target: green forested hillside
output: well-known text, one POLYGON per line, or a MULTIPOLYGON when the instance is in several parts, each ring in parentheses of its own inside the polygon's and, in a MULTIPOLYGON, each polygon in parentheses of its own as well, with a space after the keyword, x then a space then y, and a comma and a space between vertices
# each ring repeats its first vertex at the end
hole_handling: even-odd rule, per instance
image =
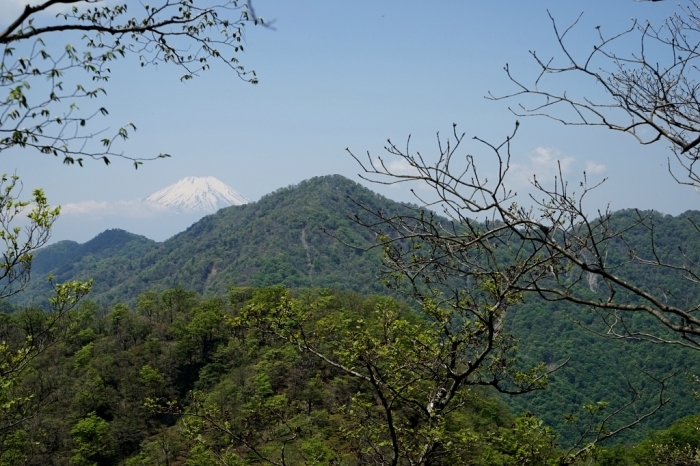
POLYGON ((352 218, 360 210, 353 200, 373 209, 383 209, 390 212, 406 211, 406 207, 385 198, 341 176, 328 176, 316 178, 276 191, 251 204, 226 208, 197 222, 185 231, 162 243, 158 243, 117 230, 106 231, 83 245, 70 242, 61 242, 50 246, 36 254, 32 281, 26 293, 17 299, 37 298, 49 291, 45 276, 53 273, 57 282, 73 279, 95 279, 94 290, 91 298, 99 302, 131 301, 140 293, 149 290, 161 290, 178 285, 206 294, 225 293, 231 284, 258 286, 281 284, 292 287, 337 287, 362 292, 379 292, 385 288, 377 279, 382 255, 376 250, 366 252, 346 246, 342 242, 364 248, 376 244, 373 235, 353 222, 352 218))
POLYGON ((646 430, 664 428, 680 417, 700 411, 693 391, 698 389, 697 384, 689 380, 689 374, 700 374, 700 357, 692 350, 675 346, 663 346, 645 342, 615 340, 596 335, 583 327, 603 330, 590 310, 550 304, 530 303, 512 313, 509 327, 519 339, 519 355, 527 362, 543 361, 551 367, 568 360, 567 364, 549 377, 549 386, 546 390, 518 397, 508 397, 503 400, 515 413, 530 412, 542 418, 569 442, 577 438, 577 426, 567 422, 566 415, 579 416, 583 414, 582 406, 599 402, 608 402, 607 414, 631 401, 637 389, 641 399, 633 408, 618 416, 610 427, 619 426, 632 420, 636 414, 651 409, 658 403, 660 386, 654 379, 673 375, 662 395, 671 401, 646 423, 617 437, 616 442, 637 441, 645 435, 646 430))
MULTIPOLYGON (((543 361, 551 367, 568 359, 568 363, 550 378, 550 388, 545 391, 508 399, 507 403, 515 412, 530 411, 541 417, 567 438, 576 438, 576 427, 565 422, 564 414, 578 414, 583 404, 604 401, 611 403, 608 412, 630 401, 638 389, 641 399, 635 410, 649 409, 658 402, 660 384, 654 381, 672 375, 663 394, 671 401, 641 428, 631 430, 618 437, 618 442, 643 438, 645 430, 665 427, 679 417, 700 411, 696 399, 691 393, 699 388, 688 377, 700 373, 700 355, 697 351, 677 346, 602 337, 608 330, 594 310, 565 302, 547 303, 535 296, 527 296, 524 304, 509 315, 509 328, 519 339, 520 355, 527 361, 543 361)), ((700 288, 695 280, 682 271, 631 263, 627 250, 632 248, 641 258, 652 259, 654 255, 666 263, 681 266, 689 260, 696 263, 700 255, 700 234, 696 227, 700 222, 700 212, 692 211, 675 217, 654 212, 638 212, 633 209, 614 213, 611 224, 616 230, 625 230, 645 217, 644 226, 638 225, 623 235, 626 246, 618 242, 607 250, 608 262, 623 277, 647 291, 666 290, 665 298, 668 303, 690 307, 700 302, 700 288), (654 254, 649 234, 654 229, 654 254)), ((671 337, 670 332, 663 332, 650 316, 642 312, 625 322, 639 330, 671 337)), ((593 282, 587 284, 590 295, 594 296, 603 283, 593 282)), ((631 410, 617 418, 620 422, 631 419, 635 412, 631 410)), ((639 300, 634 296, 626 296, 631 304, 639 300)))
MULTIPOLYGON (((372 211, 382 209, 391 213, 406 213, 408 207, 389 200, 338 175, 316 178, 274 192, 251 204, 224 209, 192 225, 189 229, 160 244, 119 230, 106 231, 83 245, 65 241, 48 247, 36 254, 31 285, 15 302, 41 303, 50 286, 44 277, 52 273, 57 281, 94 278, 92 300, 106 307, 120 301, 134 306, 139 293, 159 292, 179 285, 208 297, 225 296, 232 285, 261 287, 280 284, 293 288, 324 287, 366 293, 386 292, 386 287, 378 278, 382 267, 380 250, 362 251, 345 246, 341 241, 364 248, 375 244, 375 238, 352 220, 359 211, 358 202, 372 211)), ((608 413, 631 400, 634 390, 640 390, 641 402, 617 418, 620 423, 633 418, 635 410, 651 409, 658 399, 658 385, 653 379, 675 374, 664 393, 671 401, 647 423, 619 437, 618 441, 639 440, 647 428, 664 428, 676 419, 698 411, 688 376, 700 373, 699 354, 679 347, 606 339, 582 327, 605 332, 592 310, 565 303, 547 303, 535 296, 525 296, 525 302, 510 309, 505 323, 519 340, 519 358, 526 364, 545 363, 551 368, 569 359, 569 363, 550 377, 549 389, 521 397, 500 398, 516 414, 531 412, 559 431, 563 443, 576 441, 576 427, 564 417, 570 414, 579 415, 582 404, 609 401, 608 413)), ((624 237, 630 247, 647 258, 651 254, 648 234, 653 223, 657 255, 670 262, 700 257, 700 235, 691 220, 700 225, 700 212, 689 212, 676 218, 649 212, 646 224, 627 231, 624 237)), ((650 291, 663 284, 669 301, 693 303, 700 299, 699 287, 672 271, 629 264, 623 248, 612 245, 608 253, 610 264, 619 264, 624 276, 650 291)), ((640 214, 632 210, 616 212, 611 220, 619 229, 636 221, 640 214)), ((642 328, 653 323, 642 315, 632 322, 642 328)), ((597 283, 590 283, 588 292, 595 296, 597 283)))
POLYGON ((147 238, 129 233, 122 230, 115 229, 105 231, 86 243, 80 244, 70 241, 61 241, 39 251, 32 265, 32 280, 26 293, 17 296, 20 303, 30 300, 39 304, 50 288, 47 278, 50 274, 56 284, 71 280, 95 278, 94 289, 95 295, 105 292, 133 278, 138 271, 134 266, 134 262, 158 247, 158 243, 147 238))

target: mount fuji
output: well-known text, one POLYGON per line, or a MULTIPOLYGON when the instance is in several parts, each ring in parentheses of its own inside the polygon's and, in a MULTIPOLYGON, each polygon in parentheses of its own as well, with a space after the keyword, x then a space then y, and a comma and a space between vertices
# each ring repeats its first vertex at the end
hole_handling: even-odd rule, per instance
POLYGON ((221 208, 236 205, 242 205, 250 202, 246 198, 229 186, 214 177, 190 177, 184 178, 173 184, 146 197, 143 201, 159 204, 182 213, 207 212, 214 212, 221 208))

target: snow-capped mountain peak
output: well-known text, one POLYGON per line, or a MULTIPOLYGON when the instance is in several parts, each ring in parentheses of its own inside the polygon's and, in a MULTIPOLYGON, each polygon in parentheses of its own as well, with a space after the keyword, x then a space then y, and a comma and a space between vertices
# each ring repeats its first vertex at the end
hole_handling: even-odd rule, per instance
POLYGON ((248 200, 232 188, 214 177, 185 177, 177 182, 148 196, 145 201, 159 204, 185 212, 202 211, 213 212, 221 208, 233 205, 240 205, 248 203, 248 200))

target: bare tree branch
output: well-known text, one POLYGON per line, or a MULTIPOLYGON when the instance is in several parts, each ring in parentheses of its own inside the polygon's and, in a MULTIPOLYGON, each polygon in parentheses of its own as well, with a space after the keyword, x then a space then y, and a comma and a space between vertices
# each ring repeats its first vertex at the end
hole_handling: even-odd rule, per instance
POLYGON ((696 186, 700 181, 695 171, 695 163, 700 155, 700 87, 698 83, 698 63, 700 59, 700 8, 696 2, 692 2, 659 25, 634 20, 628 29, 612 35, 606 35, 597 27, 598 41, 590 51, 576 56, 571 45, 576 39, 571 37, 581 17, 562 31, 551 14, 550 18, 561 57, 545 58, 534 51, 530 52, 540 72, 532 84, 520 80, 506 64, 505 71, 517 90, 505 95, 487 94, 490 99, 526 99, 530 104, 520 103, 511 111, 518 116, 543 116, 566 125, 583 126, 598 126, 632 135, 644 146, 663 140, 668 141, 688 183, 696 186), (568 79, 582 76, 602 90, 602 94, 581 95, 572 89, 565 91, 552 90, 555 86, 553 79, 568 79), (628 39, 634 39, 639 43, 635 51, 628 51, 628 39))

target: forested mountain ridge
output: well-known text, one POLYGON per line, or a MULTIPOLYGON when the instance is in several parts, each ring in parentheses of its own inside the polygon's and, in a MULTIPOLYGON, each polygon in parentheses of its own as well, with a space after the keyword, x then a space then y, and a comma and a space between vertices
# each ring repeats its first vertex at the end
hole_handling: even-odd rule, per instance
MULTIPOLYGON (((367 252, 349 247, 367 248, 377 243, 374 235, 352 220, 365 206, 366 210, 406 214, 411 207, 390 200, 340 175, 330 175, 303 181, 297 185, 279 189, 250 204, 225 208, 196 222, 186 230, 161 243, 120 230, 107 230, 84 244, 64 240, 36 252, 32 267, 32 279, 26 292, 16 297, 15 302, 34 302, 51 291, 45 277, 52 274, 56 283, 74 279, 95 279, 91 299, 100 302, 129 301, 145 290, 159 291, 179 285, 206 295, 225 293, 231 285, 266 286, 279 284, 291 287, 337 287, 362 293, 384 291, 385 287, 377 279, 381 266, 381 252, 375 249, 367 252)), ((643 215, 654 224, 655 250, 666 261, 680 260, 683 254, 693 261, 700 257, 696 225, 700 224, 700 212, 690 211, 675 217, 654 212, 640 212, 630 209, 614 212, 611 223, 622 230, 643 215)), ((625 270, 631 280, 643 287, 654 287, 657 280, 675 280, 666 270, 631 266, 625 270)), ((651 257, 647 228, 637 227, 628 232, 625 239, 640 256, 651 257)), ((699 297, 695 288, 678 283, 670 299, 695 301, 699 297)), ((622 264, 627 260, 622 250, 610 249, 610 259, 622 264)))
POLYGON ((295 186, 280 189, 253 203, 225 208, 195 223, 185 231, 160 244, 119 230, 110 230, 82 245, 71 242, 61 242, 47 247, 37 253, 34 260, 32 280, 27 291, 17 298, 25 303, 29 296, 33 301, 50 291, 46 276, 53 273, 56 283, 72 279, 95 279, 91 299, 101 302, 133 300, 139 293, 149 290, 159 291, 178 285, 207 295, 225 293, 232 284, 258 286, 280 284, 292 287, 338 287, 359 292, 381 292, 384 286, 377 280, 381 258, 379 250, 365 252, 347 246, 342 242, 363 248, 376 244, 373 234, 353 222, 352 218, 360 209, 355 201, 371 209, 383 209, 390 212, 406 211, 407 207, 383 197, 339 175, 312 178, 295 186))
POLYGON ((81 244, 71 241, 62 241, 40 250, 32 264, 32 280, 26 293, 20 295, 19 299, 36 301, 47 292, 49 285, 47 278, 50 274, 56 284, 75 279, 89 279, 86 272, 95 272, 95 283, 94 290, 96 294, 108 290, 133 277, 135 271, 133 263, 145 254, 157 248, 159 244, 145 237, 117 229, 105 230, 88 242, 81 244))

